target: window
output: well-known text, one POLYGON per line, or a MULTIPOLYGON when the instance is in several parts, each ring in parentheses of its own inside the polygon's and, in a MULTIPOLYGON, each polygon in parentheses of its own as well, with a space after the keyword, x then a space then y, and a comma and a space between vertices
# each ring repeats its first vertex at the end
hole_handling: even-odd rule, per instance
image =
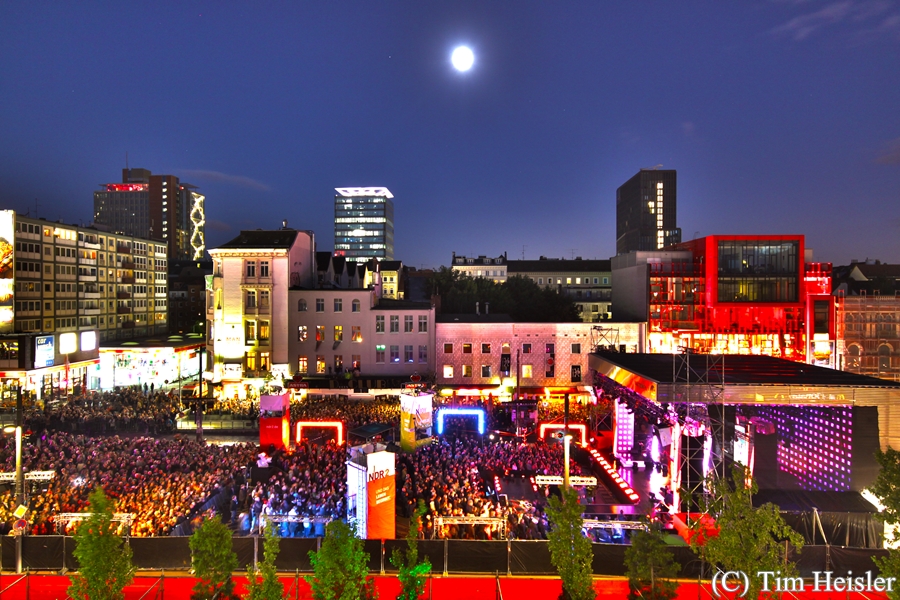
POLYGON ((571 365, 571 382, 575 383, 582 381, 581 370, 581 365, 571 365))
POLYGON ((320 343, 324 341, 325 330, 325 326, 319 325, 317 326, 316 327, 316 343, 320 343))
POLYGON ((342 342, 343 338, 343 327, 340 325, 335 325, 333 333, 334 333, 334 342, 342 342))
POLYGON ((427 363, 428 358, 427 345, 419 345, 418 347, 419 363, 427 363))
POLYGON ((451 378, 451 380, 454 376, 453 366, 451 365, 443 365, 443 377, 446 378, 451 378))
POLYGON ((593 304, 592 307, 592 312, 594 313, 598 313, 599 311, 599 305, 595 304, 593 304))
POLYGON ((376 349, 375 362, 378 364, 383 364, 385 361, 385 345, 376 345, 376 349))
POLYGON ((609 278, 607 277, 603 277, 602 280, 603 285, 608 285, 609 283, 609 278))
POLYGON ((599 283, 597 277, 594 277, 593 280, 593 284, 596 285, 599 283))
POLYGON ((307 310, 307 301, 304 299, 299 299, 297 308, 298 312, 306 312, 307 310))
POLYGON ((447 354, 452 354, 453 352, 453 344, 451 343, 444 343, 444 353, 447 354))
POLYGON ((481 350, 482 354, 487 354, 491 353, 491 344, 489 343, 482 343, 481 346, 481 350))
POLYGON ((472 376, 472 366, 470 365, 463 365, 462 368, 462 377, 467 378, 471 378, 472 376))
POLYGON ((343 359, 342 355, 334 355, 334 372, 338 373, 342 372, 343 368, 343 359))
POLYGON ((259 265, 260 277, 263 278, 269 278, 269 261, 260 261, 259 265))
POLYGON ((538 283, 539 285, 543 285, 543 278, 541 277, 542 278, 538 278, 538 283))
POLYGON ((246 264, 246 277, 251 278, 256 277, 256 261, 248 261, 246 264))
POLYGON ((316 301, 316 312, 319 313, 324 312, 325 308, 324 309, 325 303, 325 302, 323 298, 317 298, 316 301))
POLYGON ((491 376, 491 366, 489 365, 482 365, 481 370, 481 374, 482 378, 490 378, 491 376))
POLYGON ((308 356, 298 356, 297 371, 299 373, 307 373, 308 369, 308 356))
POLYGON ((525 354, 530 354, 532 351, 532 344, 530 343, 526 343, 522 345, 522 353, 525 354))
POLYGON ((466 343, 462 344, 462 350, 464 354, 471 354, 472 352, 472 344, 470 343, 466 343))
POLYGON ((270 321, 259 321, 259 340, 270 340, 270 321))
POLYGON ((352 301, 352 312, 356 313, 360 312, 361 306, 361 302, 357 299, 356 299, 352 301))
POLYGON ((428 329, 428 323, 427 316, 421 314, 418 318, 418 333, 427 333, 428 329))
POLYGON ((400 354, 399 345, 390 345, 390 363, 400 363, 400 354))
POLYGON ((399 333, 399 316, 393 314, 390 318, 390 333, 399 333))
POLYGON ((338 298, 337 298, 335 299, 334 300, 334 313, 338 313, 342 312, 342 299, 338 298))
POLYGON ((352 336, 351 338, 352 342, 357 342, 357 343, 362 341, 361 328, 360 326, 352 326, 352 336))
POLYGON ((382 315, 377 315, 375 325, 375 333, 384 333, 385 329, 384 316, 382 315))
POLYGON ((533 377, 532 372, 532 365, 530 364, 524 364, 526 365, 522 365, 522 377, 525 378, 531 378, 533 377))
POLYGON ((259 290, 259 303, 260 307, 265 308, 269 306, 270 292, 267 290, 259 290))
POLYGON ((325 357, 321 355, 317 355, 316 360, 316 374, 325 374, 326 368, 325 357))
POLYGON ((246 308, 251 309, 256 308, 256 290, 248 290, 246 294, 246 308))
POLYGON ((247 341, 256 339, 256 321, 246 321, 246 337, 247 341))
POLYGON ((361 362, 361 355, 352 355, 351 357, 352 369, 356 370, 360 368, 361 362))
POLYGON ((580 277, 576 277, 575 280, 576 285, 580 285, 581 283, 581 279, 580 277))
POLYGON ((413 332, 413 323, 414 323, 412 315, 404 315, 404 332, 409 333, 413 332))
POLYGON ((404 361, 407 363, 414 363, 414 349, 413 345, 404 345, 404 361))
POLYGON ((581 352, 581 344, 579 343, 573 343, 571 346, 571 353, 574 354, 580 354, 581 352))
POLYGON ((547 343, 545 348, 545 352, 548 354, 553 354, 555 351, 555 345, 551 343, 547 343))
POLYGON ((297 341, 302 342, 306 341, 308 337, 308 327, 305 325, 300 325, 297 329, 297 341))

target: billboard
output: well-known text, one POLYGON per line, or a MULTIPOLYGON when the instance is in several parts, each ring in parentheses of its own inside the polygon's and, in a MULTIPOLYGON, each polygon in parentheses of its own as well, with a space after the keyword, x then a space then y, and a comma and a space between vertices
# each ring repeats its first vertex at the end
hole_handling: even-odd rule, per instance
POLYGON ((419 446, 431 441, 433 394, 401 394, 400 398, 401 410, 401 448, 406 452, 413 452, 419 446))
POLYGON ((35 359, 34 368, 38 369, 54 365, 55 347, 53 334, 48 336, 39 336, 35 337, 35 359))
POLYGON ((11 210, 1 210, 0 215, 0 334, 10 333, 14 332, 14 287, 15 263, 14 259, 15 239, 15 212, 11 210))
POLYGON ((380 451, 366 455, 367 463, 367 499, 368 503, 367 518, 367 539, 395 539, 395 519, 396 511, 395 502, 396 494, 395 471, 395 454, 387 451, 380 451))

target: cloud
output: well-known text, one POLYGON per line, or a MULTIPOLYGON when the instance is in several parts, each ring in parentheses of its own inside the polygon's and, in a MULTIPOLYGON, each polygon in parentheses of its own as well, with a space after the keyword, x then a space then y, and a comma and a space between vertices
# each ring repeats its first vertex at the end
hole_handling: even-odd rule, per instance
POLYGON ((878 164, 887 165, 900 165, 900 138, 897 138, 886 143, 880 155, 876 158, 875 162, 878 164))
MULTIPOLYGON (((845 32, 857 37, 865 37, 900 31, 900 14, 896 13, 897 0, 840 0, 829 4, 819 9, 801 14, 771 29, 770 34, 790 37, 796 41, 802 41, 829 28, 843 27, 845 32), (885 18, 884 15, 893 11, 895 13, 885 18)), ((792 7, 802 6, 805 2, 794 1, 788 3, 792 7)))
POLYGON ((263 191, 271 191, 272 189, 269 185, 245 176, 233 175, 211 170, 180 170, 180 173, 189 178, 230 184, 238 186, 263 191))
POLYGON ((207 230, 223 232, 231 231, 232 229, 231 225, 219 220, 213 219, 206 219, 206 228, 207 230))

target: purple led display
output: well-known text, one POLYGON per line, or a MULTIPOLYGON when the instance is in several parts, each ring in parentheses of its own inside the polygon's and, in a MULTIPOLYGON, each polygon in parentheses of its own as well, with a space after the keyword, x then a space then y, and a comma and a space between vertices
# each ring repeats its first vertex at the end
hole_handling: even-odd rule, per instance
POLYGON ((833 407, 815 406, 771 406, 759 408, 758 416, 774 424, 778 438, 777 454, 779 469, 796 477, 801 487, 808 490, 835 491, 849 491, 851 487, 852 445, 852 407, 846 406, 833 407))

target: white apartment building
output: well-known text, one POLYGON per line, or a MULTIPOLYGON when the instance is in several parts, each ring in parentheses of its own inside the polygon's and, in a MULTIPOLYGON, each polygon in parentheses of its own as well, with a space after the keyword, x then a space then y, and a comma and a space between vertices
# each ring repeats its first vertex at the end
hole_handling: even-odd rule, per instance
POLYGON ((458 256, 454 251, 451 262, 451 269, 459 272, 469 277, 477 278, 475 277, 490 279, 497 283, 502 283, 506 281, 507 277, 507 259, 506 254, 493 258, 482 255, 477 257, 458 256))
POLYGON ((289 291, 291 287, 313 287, 316 270, 314 233, 285 228, 278 230, 243 231, 236 238, 210 251, 213 262, 212 286, 207 291, 207 369, 214 383, 222 383, 222 394, 226 397, 246 397, 249 385, 260 385, 268 374, 284 378, 294 371, 289 345, 291 338, 288 326, 290 312, 289 291))

